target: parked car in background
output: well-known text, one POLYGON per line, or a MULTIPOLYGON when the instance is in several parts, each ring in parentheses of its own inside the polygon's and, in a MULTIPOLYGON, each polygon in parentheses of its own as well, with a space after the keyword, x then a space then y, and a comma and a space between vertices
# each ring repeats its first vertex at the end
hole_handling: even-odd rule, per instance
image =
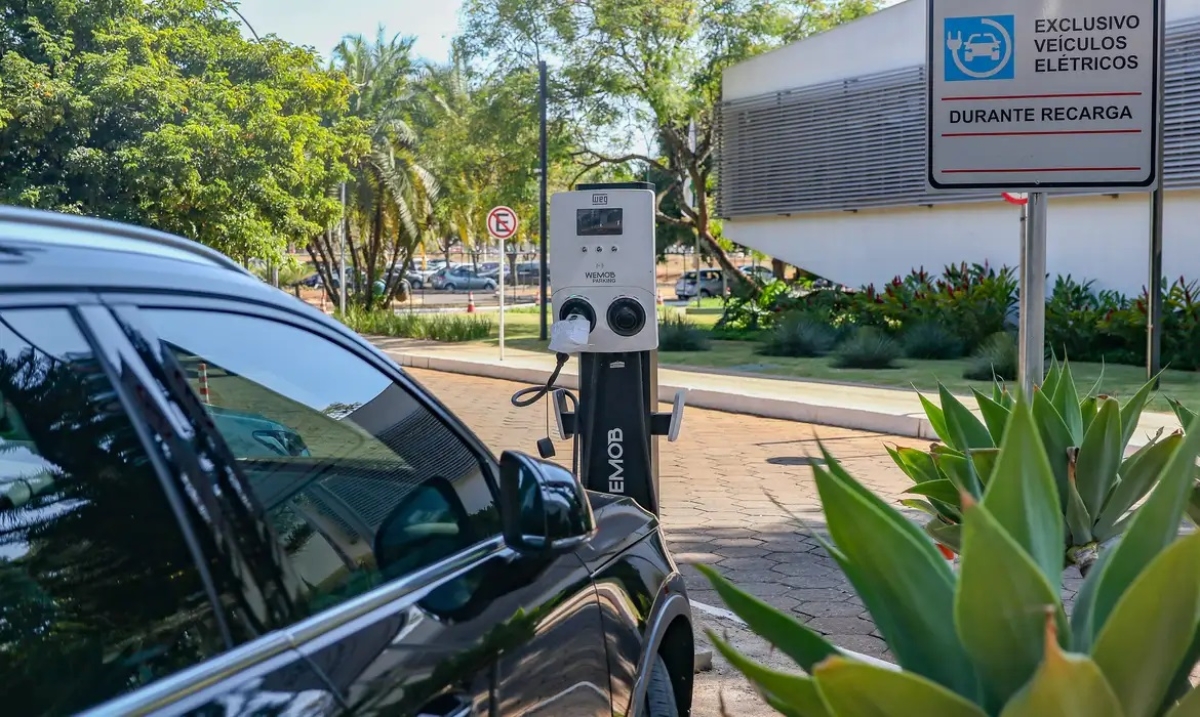
POLYGON ((480 276, 473 267, 463 265, 450 268, 444 268, 432 276, 430 283, 433 289, 450 291, 471 290, 481 290, 492 291, 496 289, 498 283, 496 278, 480 276))
MULTIPOLYGON (((516 283, 529 285, 540 284, 540 261, 524 261, 516 263, 516 283)), ((547 269, 547 281, 549 281, 549 274, 547 269)))
POLYGON ((697 291, 701 298, 705 298, 723 295, 727 288, 723 279, 723 272, 718 269, 702 269, 700 273, 700 281, 697 287, 695 270, 687 272, 676 282, 675 291, 678 299, 683 300, 697 296, 697 291))
POLYGON ((760 283, 768 283, 774 280, 774 273, 770 267, 762 265, 744 265, 739 267, 740 271, 753 280, 760 283))
POLYGON ((333 318, 262 281, 218 252, 168 234, 76 216, 0 207, 0 549, 0 689, 7 717, 38 715, 397 717, 437 716, 685 717, 691 710, 694 646, 688 591, 655 517, 624 496, 588 492, 568 469, 511 450, 496 455, 455 415, 380 350, 333 318))

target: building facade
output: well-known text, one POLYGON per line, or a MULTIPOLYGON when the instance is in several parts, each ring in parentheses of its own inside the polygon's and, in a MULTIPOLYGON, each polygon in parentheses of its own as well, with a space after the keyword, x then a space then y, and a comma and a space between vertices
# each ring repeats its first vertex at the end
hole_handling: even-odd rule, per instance
MULTIPOLYGON (((1020 211, 995 192, 935 192, 926 187, 926 0, 906 0, 860 20, 741 63, 725 71, 719 121, 718 211, 729 239, 847 285, 884 281, 918 267, 934 270, 963 261, 1017 266, 1020 246, 1020 211)), ((1167 0, 1164 264, 1166 276, 1200 279, 1200 0, 1167 0)), ((1096 287, 1136 294, 1147 282, 1149 262, 1149 193, 1090 194, 1051 193, 1048 224, 1048 272, 1095 280, 1096 287)))

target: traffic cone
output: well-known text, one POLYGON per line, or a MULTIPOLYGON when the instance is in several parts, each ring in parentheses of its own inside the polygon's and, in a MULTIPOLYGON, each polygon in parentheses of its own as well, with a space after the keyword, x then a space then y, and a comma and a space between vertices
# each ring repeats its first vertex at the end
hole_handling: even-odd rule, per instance
POLYGON ((659 306, 663 306, 664 304, 663 298, 659 290, 656 294, 656 304, 659 306))
POLYGON ((198 371, 199 375, 199 394, 204 404, 211 405, 208 381, 207 366, 205 362, 200 362, 198 371))
POLYGON ((468 296, 467 313, 474 313, 476 308, 473 297, 473 292, 469 291, 468 296))

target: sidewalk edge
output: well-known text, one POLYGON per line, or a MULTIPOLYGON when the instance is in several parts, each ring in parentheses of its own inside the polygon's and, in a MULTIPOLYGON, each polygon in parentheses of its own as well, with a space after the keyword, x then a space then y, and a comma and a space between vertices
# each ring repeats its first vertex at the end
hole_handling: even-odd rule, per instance
MULTIPOLYGON (((929 421, 923 417, 892 414, 869 410, 812 404, 793 400, 746 396, 724 391, 691 388, 688 393, 687 406, 729 413, 792 421, 899 436, 935 440, 936 436, 929 421)), ((415 355, 392 350, 389 354, 400 366, 538 385, 544 383, 551 373, 545 370, 425 355, 415 355)), ((671 402, 681 387, 661 382, 657 390, 660 402, 671 402)), ((578 383, 576 375, 562 374, 557 382, 561 387, 577 389, 578 383)))

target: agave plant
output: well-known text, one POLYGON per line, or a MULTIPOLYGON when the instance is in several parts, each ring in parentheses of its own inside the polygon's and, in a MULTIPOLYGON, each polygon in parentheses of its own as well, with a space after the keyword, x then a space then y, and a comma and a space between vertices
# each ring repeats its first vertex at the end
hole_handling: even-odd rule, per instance
MULTIPOLYGON (((1123 406, 1114 398, 1090 392, 1080 399, 1069 364, 1053 361, 1045 381, 1033 395, 1031 412, 1051 469, 1062 515, 1067 519, 1064 546, 1067 562, 1076 563, 1085 574, 1096 561, 1102 546, 1121 534, 1133 518, 1132 508, 1153 489, 1156 478, 1184 437, 1177 433, 1162 439, 1161 433, 1128 458, 1125 453, 1143 411, 1154 390, 1154 380, 1148 382, 1123 406)), ((974 390, 982 421, 944 387, 939 385, 940 407, 921 395, 924 410, 940 441, 927 452, 905 448, 887 449, 895 462, 916 484, 907 492, 919 496, 901 503, 931 516, 924 529, 939 543, 956 552, 960 549, 963 507, 960 495, 978 501, 994 475, 999 451, 1013 406, 1013 397, 997 383, 991 397, 974 390)))
POLYGON ((928 535, 852 477, 823 449, 825 464, 812 467, 832 545, 825 545, 863 601, 896 659, 896 666, 869 663, 843 652, 787 614, 736 588, 710 568, 702 568, 728 606, 758 634, 796 662, 804 674, 775 671, 743 656, 710 632, 714 647, 752 682, 769 705, 787 717, 906 717, 917 714, 944 717, 1189 717, 1200 714, 1200 696, 1187 679, 1200 654, 1200 532, 1178 538, 1200 444, 1200 423, 1170 450, 1143 507, 1132 515, 1120 540, 1102 556, 1084 582, 1068 620, 1059 590, 1066 525, 1056 478, 1032 408, 1023 398, 1008 409, 1004 437, 979 500, 964 489, 958 503, 962 518, 962 559, 956 572, 939 554, 928 535))
MULTIPOLYGON (((1200 480, 1198 480, 1194 486, 1187 510, 1188 516, 1196 525, 1200 526, 1200 480)), ((1197 420, 1197 414, 1186 407, 1176 400, 1168 399, 1169 403, 1182 425, 1189 426, 1197 420)), ((1196 476, 1200 479, 1200 467, 1198 467, 1196 476)))

